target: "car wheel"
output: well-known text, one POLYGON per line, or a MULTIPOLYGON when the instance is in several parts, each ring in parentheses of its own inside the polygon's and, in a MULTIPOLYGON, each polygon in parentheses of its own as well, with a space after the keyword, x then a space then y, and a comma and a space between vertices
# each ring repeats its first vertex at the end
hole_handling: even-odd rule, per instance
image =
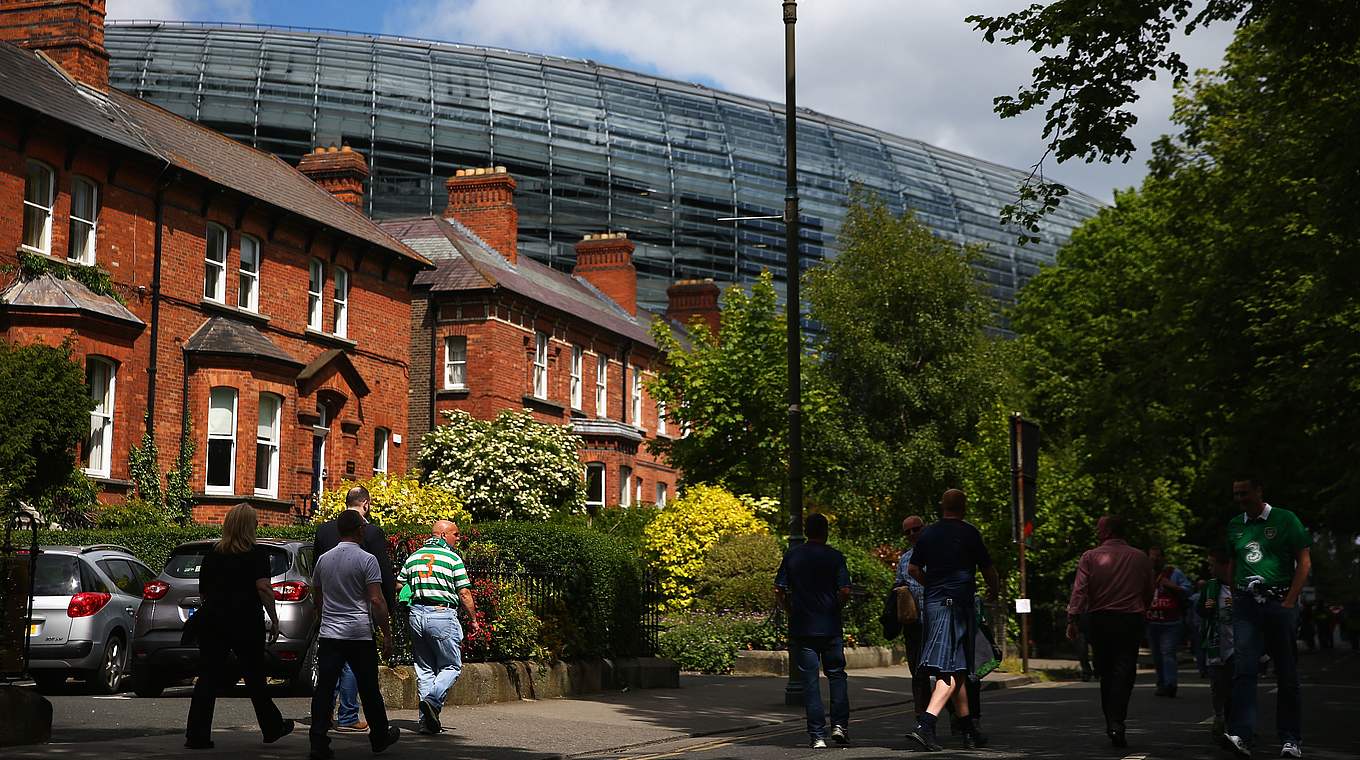
POLYGON ((106 643, 99 668, 91 674, 88 680, 94 691, 103 694, 116 694, 126 673, 126 657, 127 653, 123 639, 120 634, 113 634, 106 643))
POLYGON ((50 694, 60 692, 63 688, 67 680, 67 673, 58 671, 31 671, 31 675, 39 692, 45 694, 50 694))
POLYGON ((134 668, 132 678, 133 690, 136 696, 142 698, 153 698, 161 696, 165 688, 166 684, 141 668, 134 668))
POLYGON ((317 680, 317 663, 318 637, 314 636, 298 670, 289 681, 288 689, 291 694, 298 696, 310 696, 314 694, 317 680))

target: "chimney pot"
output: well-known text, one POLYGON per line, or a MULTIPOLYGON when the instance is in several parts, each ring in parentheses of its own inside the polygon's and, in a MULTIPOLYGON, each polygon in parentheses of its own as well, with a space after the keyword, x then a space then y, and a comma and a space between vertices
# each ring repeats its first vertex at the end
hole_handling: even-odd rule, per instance
POLYGON ((667 289, 668 303, 666 314, 668 318, 688 326, 697 319, 708 327, 715 337, 719 334, 721 316, 719 306, 720 289, 712 278, 679 280, 667 289))
POLYGON ((314 182, 337 198, 362 212, 364 203, 364 182, 370 173, 363 155, 347 146, 342 150, 332 145, 328 147, 319 146, 309 153, 305 154, 298 165, 298 170, 314 182))
POLYGON ((108 90, 109 58, 104 42, 105 0, 6 0, 0 3, 0 39, 31 50, 43 52, 72 78, 100 90, 108 90))
POLYGON ((518 214, 514 201, 515 181, 512 175, 483 167, 458 169, 445 184, 449 200, 443 215, 457 219, 513 265, 517 263, 518 214))
POLYGON ((637 274, 632 259, 634 245, 621 233, 610 233, 586 234, 576 246, 577 259, 573 274, 585 280, 613 300, 631 315, 637 315, 637 274))

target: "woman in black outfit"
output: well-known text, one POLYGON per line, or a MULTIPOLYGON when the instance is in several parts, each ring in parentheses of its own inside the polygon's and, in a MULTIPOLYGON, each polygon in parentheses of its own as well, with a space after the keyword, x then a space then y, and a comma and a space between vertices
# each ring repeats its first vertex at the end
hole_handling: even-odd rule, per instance
POLYGON ((200 588, 203 604, 192 620, 191 628, 197 632, 200 656, 199 675, 194 690, 186 728, 186 749, 212 749, 211 728, 216 696, 228 685, 225 674, 228 651, 234 653, 248 690, 265 743, 271 743, 294 731, 294 720, 284 719, 267 692, 264 666, 265 642, 264 611, 268 613, 271 623, 267 638, 273 642, 279 634, 279 622, 271 585, 270 561, 267 552, 256 546, 257 514, 251 506, 243 503, 233 508, 224 519, 222 539, 205 555, 200 572, 200 588))

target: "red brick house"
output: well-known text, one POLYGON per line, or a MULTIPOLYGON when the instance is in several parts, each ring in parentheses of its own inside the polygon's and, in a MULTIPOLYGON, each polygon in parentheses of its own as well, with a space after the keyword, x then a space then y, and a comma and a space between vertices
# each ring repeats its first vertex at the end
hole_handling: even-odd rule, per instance
POLYGON ((198 520, 214 521, 239 500, 255 503, 266 522, 288 522, 317 490, 377 472, 405 470, 412 282, 431 262, 378 227, 358 210, 366 167, 358 154, 333 149, 309 155, 299 169, 108 86, 108 59, 103 47, 104 0, 10 0, 0 6, 0 265, 39 261, 45 268, 93 267, 111 280, 112 292, 95 292, 76 280, 50 275, 0 275, 0 335, 14 342, 71 342, 86 370, 95 404, 88 440, 78 454, 105 501, 119 501, 128 493, 128 452, 148 431, 159 444, 162 471, 172 465, 186 418, 197 447, 193 482, 198 520))
MULTIPOLYGON (((518 254, 514 179, 501 167, 458 171, 447 183, 450 203, 442 216, 385 221, 380 226, 436 264, 436 270, 417 275, 412 303, 410 433, 413 441, 442 420, 444 411, 461 409, 486 420, 505 409, 529 408, 539 421, 571 425, 584 440, 581 458, 586 468, 588 503, 592 506, 664 503, 675 494, 679 473, 665 461, 647 452, 647 440, 678 434, 644 388, 662 358, 648 328, 658 316, 639 310, 632 244, 620 233, 592 235, 577 244, 577 263, 570 275, 518 254)), ((670 316, 686 320, 695 315, 716 324, 718 287, 708 281, 680 283, 672 287, 670 316)))

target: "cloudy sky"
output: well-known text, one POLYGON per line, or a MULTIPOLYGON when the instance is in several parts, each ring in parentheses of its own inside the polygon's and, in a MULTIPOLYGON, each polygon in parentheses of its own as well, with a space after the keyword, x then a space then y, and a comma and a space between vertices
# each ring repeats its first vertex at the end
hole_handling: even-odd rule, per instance
MULTIPOLYGON (((108 0, 108 17, 243 22, 329 28, 429 38, 585 58, 773 100, 783 100, 783 31, 778 0, 325 0, 108 0)), ((991 112, 991 99, 1025 84, 1036 59, 1025 51, 986 43, 961 20, 971 13, 996 14, 1027 5, 1030 0, 804 0, 798 4, 799 105, 1014 167, 1026 168, 1042 154, 1039 117, 1000 120, 991 112)), ((1114 189, 1138 184, 1144 174, 1149 142, 1170 129, 1171 84, 1160 80, 1142 88, 1134 137, 1140 152, 1126 165, 1068 163, 1049 167, 1048 175, 1096 197, 1109 200, 1114 189)), ((1232 29, 1220 25, 1181 41, 1179 47, 1191 68, 1218 66, 1232 29)))

